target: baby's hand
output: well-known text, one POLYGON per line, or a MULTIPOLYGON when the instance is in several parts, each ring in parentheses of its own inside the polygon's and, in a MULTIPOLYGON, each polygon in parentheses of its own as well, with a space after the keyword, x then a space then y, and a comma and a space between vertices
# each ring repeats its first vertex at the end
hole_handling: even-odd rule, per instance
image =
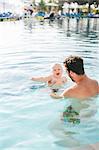
POLYGON ((32 76, 31 80, 35 80, 34 76, 33 78, 32 76))
POLYGON ((40 80, 38 79, 40 78, 32 77, 31 80, 36 81, 40 80))
POLYGON ((65 98, 61 95, 59 95, 57 94, 52 92, 50 95, 51 97, 56 99, 60 99, 65 98))
POLYGON ((56 94, 57 93, 53 92, 49 95, 54 98, 56 95, 56 94))

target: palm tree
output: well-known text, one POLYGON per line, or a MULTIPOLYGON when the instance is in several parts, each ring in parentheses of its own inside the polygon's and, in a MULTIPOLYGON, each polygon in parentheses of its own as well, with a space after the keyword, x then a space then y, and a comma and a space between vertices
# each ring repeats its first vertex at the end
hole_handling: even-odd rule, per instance
POLYGON ((44 10, 45 12, 46 8, 45 1, 43 0, 41 0, 39 4, 39 6, 43 12, 44 10))

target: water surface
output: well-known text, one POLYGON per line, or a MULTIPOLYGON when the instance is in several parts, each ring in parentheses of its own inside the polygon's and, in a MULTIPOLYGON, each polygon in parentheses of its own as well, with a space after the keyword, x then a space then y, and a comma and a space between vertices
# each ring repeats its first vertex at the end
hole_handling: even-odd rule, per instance
MULTIPOLYGON (((26 19, 28 20, 13 22, 0 22, 0 89, 0 149, 4 150, 6 149, 13 150, 17 149, 28 150, 26 149, 43 150, 45 149, 50 150, 69 150, 69 148, 76 147, 86 144, 94 143, 98 141, 99 134, 98 121, 99 112, 98 108, 99 104, 99 97, 94 98, 91 102, 75 102, 79 108, 83 108, 82 111, 82 115, 84 116, 80 125, 64 125, 60 120, 60 116, 64 109, 64 107, 69 105, 72 102, 68 99, 62 101, 58 101, 54 100, 49 96, 50 90, 45 86, 39 83, 35 83, 30 80, 32 76, 47 75, 50 73, 51 65, 57 62, 62 63, 67 55, 76 54, 84 58, 85 66, 85 70, 87 74, 91 77, 98 80, 99 68, 98 70, 99 58, 99 19, 83 19, 79 20, 73 19, 65 19, 62 21, 50 23, 46 22, 42 23, 31 19, 26 19), (72 134, 76 130, 76 134, 72 134), (89 107, 84 107, 87 105, 89 107), (86 120, 86 115, 88 116, 86 120)), ((73 83, 69 80, 70 82, 65 86, 68 86, 73 83)))

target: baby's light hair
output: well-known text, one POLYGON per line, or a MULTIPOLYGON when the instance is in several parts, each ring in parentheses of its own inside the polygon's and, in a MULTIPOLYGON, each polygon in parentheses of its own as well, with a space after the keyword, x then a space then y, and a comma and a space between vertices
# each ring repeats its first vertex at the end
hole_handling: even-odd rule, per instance
POLYGON ((62 71, 63 69, 63 68, 61 64, 59 63, 55 63, 51 65, 51 71, 56 65, 57 67, 57 65, 61 67, 62 71))

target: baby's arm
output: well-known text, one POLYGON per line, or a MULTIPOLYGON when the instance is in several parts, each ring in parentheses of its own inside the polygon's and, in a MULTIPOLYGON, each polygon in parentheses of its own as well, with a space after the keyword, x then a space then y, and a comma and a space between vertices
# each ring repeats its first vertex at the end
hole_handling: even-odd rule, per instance
POLYGON ((48 77, 32 77, 32 79, 30 80, 41 82, 46 82, 50 80, 50 76, 46 76, 48 77))

